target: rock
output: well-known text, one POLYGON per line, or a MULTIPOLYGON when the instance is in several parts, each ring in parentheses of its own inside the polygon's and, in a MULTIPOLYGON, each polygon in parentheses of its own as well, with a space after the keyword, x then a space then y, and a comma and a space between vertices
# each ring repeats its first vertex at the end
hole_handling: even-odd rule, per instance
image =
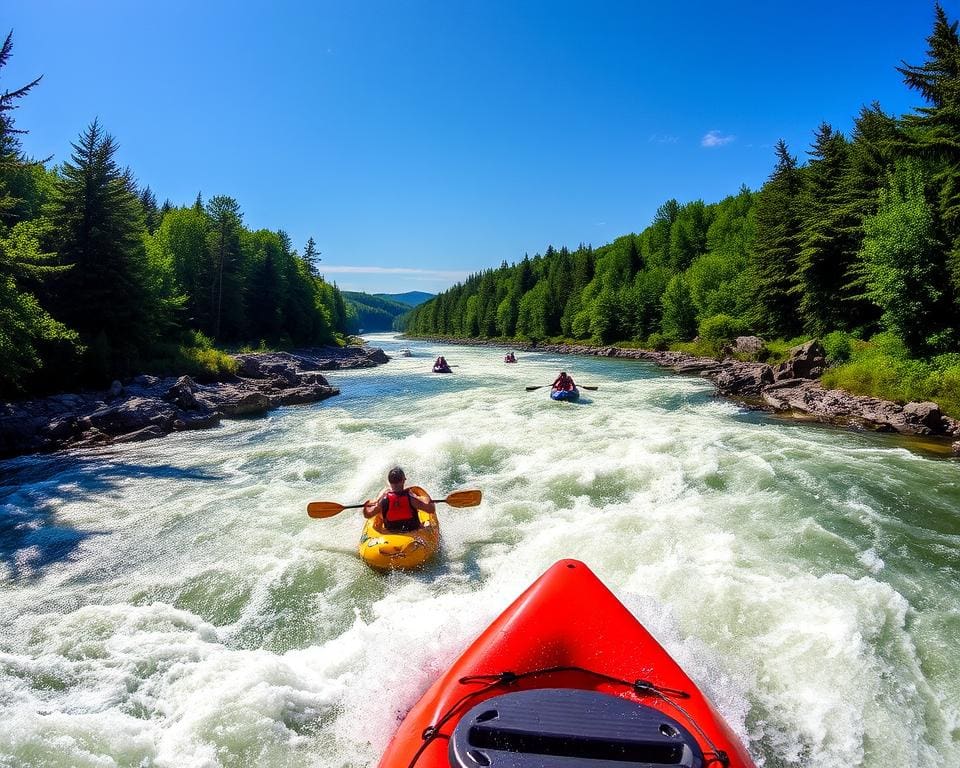
POLYGON ((726 395, 733 395, 758 396, 765 385, 773 384, 773 373, 771 367, 765 364, 747 363, 733 364, 728 362, 714 380, 719 393, 726 395))
POLYGON ((205 411, 196 413, 185 413, 173 421, 171 426, 173 431, 184 431, 211 428, 219 425, 223 415, 218 411, 205 411))
POLYGON ((159 426, 152 425, 131 433, 125 434, 114 438, 111 442, 118 443, 127 443, 138 442, 150 439, 161 437, 168 433, 159 426))
POLYGON ((151 425, 159 426, 169 431, 175 412, 169 404, 157 399, 138 397, 134 397, 118 405, 102 408, 78 420, 82 429, 93 428, 109 435, 116 435, 130 433, 151 425))
POLYGON ((960 440, 952 443, 951 447, 954 455, 960 456, 960 440))
POLYGON ((318 386, 306 386, 284 391, 284 392, 271 398, 271 402, 276 405, 290 405, 301 404, 320 401, 334 395, 339 394, 340 390, 336 388, 332 388, 328 386, 316 385, 318 386))
POLYGON ((115 399, 123 395, 124 391, 123 384, 118 380, 114 380, 111 385, 109 389, 107 394, 110 399, 115 399))
POLYGON ((785 379, 797 378, 810 379, 817 378, 822 374, 825 364, 825 351, 818 340, 811 340, 790 350, 790 355, 789 359, 773 368, 774 381, 779 381, 785 379))
POLYGON ((225 416, 245 416, 262 414, 271 408, 271 400, 267 395, 257 392, 248 392, 235 398, 218 403, 218 410, 225 416))
POLYGON ((938 431, 943 427, 942 422, 943 416, 938 405, 932 402, 909 402, 903 408, 903 414, 907 422, 911 424, 918 424, 928 428, 932 431, 938 431))
POLYGON ((743 355, 755 357, 765 349, 765 342, 760 337, 754 336, 738 336, 729 349, 730 354, 737 355, 743 355))
POLYGON ((164 401, 172 403, 182 410, 188 411, 201 409, 202 407, 195 394, 199 388, 197 384, 188 376, 184 375, 179 378, 173 386, 171 386, 163 396, 164 401))
POLYGON ((131 380, 131 384, 141 388, 149 389, 157 385, 160 381, 159 377, 148 375, 138 375, 131 380))

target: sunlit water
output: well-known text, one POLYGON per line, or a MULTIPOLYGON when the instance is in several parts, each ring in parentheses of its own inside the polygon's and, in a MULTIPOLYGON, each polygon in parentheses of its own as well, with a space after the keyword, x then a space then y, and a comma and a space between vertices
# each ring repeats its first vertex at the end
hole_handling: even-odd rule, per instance
POLYGON ((318 766, 374 766, 398 720, 437 675, 522 589, 559 557, 581 558, 619 595, 708 694, 762 766, 960 766, 960 465, 907 451, 887 438, 770 420, 713 397, 708 382, 661 372, 643 363, 520 353, 516 366, 502 363, 503 350, 411 343, 384 336, 371 338, 390 353, 409 345, 416 354, 374 369, 330 374, 343 394, 319 404, 282 409, 267 416, 99 453, 17 459, 0 467, 0 766, 318 766), (304 514, 307 500, 361 501, 381 488, 387 469, 397 463, 438 498, 457 488, 481 487, 485 501, 473 509, 442 508, 443 555, 422 573, 383 576, 366 568, 354 553, 361 523, 356 511, 317 521, 304 514), (551 403, 546 388, 527 393, 523 386, 549 383, 562 366, 584 384, 600 386, 577 405, 551 403), (457 367, 453 375, 431 375, 429 364, 441 352, 457 367))

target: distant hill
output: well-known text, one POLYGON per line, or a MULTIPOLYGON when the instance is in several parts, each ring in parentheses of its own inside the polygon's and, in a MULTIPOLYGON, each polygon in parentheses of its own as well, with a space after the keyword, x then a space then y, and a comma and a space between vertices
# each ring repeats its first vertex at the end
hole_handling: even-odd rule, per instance
MULTIPOLYGON (((343 291, 342 294, 347 305, 351 320, 351 330, 355 332, 361 330, 368 332, 393 330, 395 319, 409 312, 416 304, 400 301, 399 297, 423 296, 430 299, 432 295, 419 292, 414 292, 396 295, 382 294, 373 295, 360 292, 343 291)), ((421 303, 426 299, 421 299, 416 303, 421 303)))
POLYGON ((419 305, 434 297, 434 294, 418 291, 412 291, 399 294, 381 294, 383 293, 374 294, 374 296, 387 299, 414 307, 419 305))

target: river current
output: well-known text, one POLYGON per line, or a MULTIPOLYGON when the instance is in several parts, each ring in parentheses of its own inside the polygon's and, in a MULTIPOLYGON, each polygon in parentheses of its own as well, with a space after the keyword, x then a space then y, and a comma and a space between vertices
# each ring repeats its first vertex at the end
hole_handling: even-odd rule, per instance
POLYGON ((759 765, 822 768, 960 766, 960 464, 908 450, 888 437, 780 421, 714 397, 708 381, 666 373, 642 362, 519 352, 515 366, 502 363, 503 349, 438 345, 375 334, 369 340, 392 355, 405 346, 414 352, 377 368, 328 374, 342 394, 318 404, 280 409, 263 418, 224 422, 223 427, 95 452, 22 458, 0 463, 0 766, 197 768, 245 766, 338 768, 374 766, 403 713, 489 622, 554 561, 571 556, 587 563, 677 659, 745 742, 759 765), (441 507, 442 555, 422 572, 381 575, 361 564, 355 551, 362 520, 355 510, 317 521, 304 514, 310 499, 356 503, 377 493, 395 463, 438 498, 460 488, 482 488, 483 503, 472 509, 441 507), (575 404, 552 403, 544 388, 561 368, 597 389, 575 404), (453 375, 430 374, 431 360, 441 353, 455 366, 453 375))

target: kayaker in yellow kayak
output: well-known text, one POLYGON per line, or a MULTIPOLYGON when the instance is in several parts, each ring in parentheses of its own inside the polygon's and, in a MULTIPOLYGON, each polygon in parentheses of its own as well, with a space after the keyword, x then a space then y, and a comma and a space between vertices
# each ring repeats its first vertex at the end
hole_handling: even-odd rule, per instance
POLYGON ((388 474, 389 487, 385 488, 375 501, 366 501, 362 512, 366 518, 373 518, 379 511, 382 516, 384 527, 388 532, 406 532, 417 530, 421 525, 418 510, 434 514, 436 506, 434 501, 425 502, 405 488, 405 474, 401 467, 393 467, 388 474))

